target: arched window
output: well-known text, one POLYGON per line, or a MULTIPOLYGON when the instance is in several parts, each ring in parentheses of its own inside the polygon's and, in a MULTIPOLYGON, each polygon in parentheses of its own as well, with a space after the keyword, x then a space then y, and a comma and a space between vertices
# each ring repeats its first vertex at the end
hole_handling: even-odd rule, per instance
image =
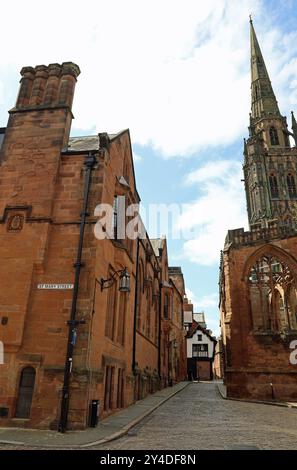
POLYGON ((290 147, 290 143, 288 133, 284 131, 283 132, 285 145, 286 147, 290 147))
POLYGON ((152 312, 152 288, 151 283, 148 284, 147 293, 147 304, 146 323, 146 334, 149 339, 151 335, 151 330, 152 312))
POLYGON ((125 343, 126 321, 127 301, 127 296, 125 292, 120 292, 119 299, 118 323, 117 328, 117 342, 124 346, 125 343))
POLYGON ((164 319, 169 319, 169 295, 166 293, 164 297, 164 319))
POLYGON ((271 145, 279 145, 279 140, 277 130, 274 126, 270 127, 269 133, 270 137, 271 145))
POLYGON ((27 419, 30 417, 31 407, 34 389, 35 381, 35 369, 32 367, 25 367, 21 373, 19 387, 17 403, 15 416, 18 418, 27 419))
POLYGON ((275 332, 280 332, 297 329, 296 313, 297 301, 297 295, 295 283, 295 279, 288 265, 274 256, 268 254, 261 257, 250 270, 248 284, 249 282, 249 295, 252 315, 253 329, 275 332))
POLYGON ((259 97, 258 85, 255 85, 255 98, 258 99, 259 97))
MULTIPOLYGON (((115 340, 115 336, 116 318, 117 314, 118 292, 118 281, 115 279, 111 286, 108 290, 107 297, 107 312, 105 322, 105 336, 109 338, 114 341, 115 340)), ((108 272, 108 280, 114 275, 114 270, 110 268, 108 272)))
POLYGON ((294 177, 290 172, 287 176, 287 184, 289 196, 291 198, 295 198, 297 197, 296 188, 295 179, 294 177))
POLYGON ((297 330, 297 290, 295 284, 292 283, 289 288, 287 292, 287 302, 288 314, 290 321, 290 325, 291 329, 297 330))
POLYGON ((142 263, 139 263, 138 270, 137 290, 137 329, 140 330, 141 328, 142 317, 141 313, 142 307, 143 284, 143 267, 142 263))
POLYGON ((271 195, 272 198, 277 198, 279 197, 278 184, 276 176, 272 173, 271 175, 270 173, 269 179, 271 195))

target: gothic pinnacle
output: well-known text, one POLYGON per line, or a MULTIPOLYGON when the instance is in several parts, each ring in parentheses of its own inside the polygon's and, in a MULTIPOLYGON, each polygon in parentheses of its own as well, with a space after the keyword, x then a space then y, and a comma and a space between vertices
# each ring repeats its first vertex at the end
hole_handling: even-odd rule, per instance
POLYGON ((297 123, 295 118, 294 113, 295 112, 291 111, 292 121, 292 129, 295 142, 295 146, 297 146, 297 123))
POLYGON ((247 147, 247 143, 245 137, 244 140, 244 152, 243 153, 246 158, 248 154, 247 147))

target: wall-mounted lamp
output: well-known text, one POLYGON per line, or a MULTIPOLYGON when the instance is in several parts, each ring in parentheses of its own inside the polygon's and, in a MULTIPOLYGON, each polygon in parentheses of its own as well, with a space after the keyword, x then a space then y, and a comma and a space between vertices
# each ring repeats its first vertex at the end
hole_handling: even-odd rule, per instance
POLYGON ((130 276, 126 267, 123 269, 115 272, 109 279, 105 279, 101 278, 100 283, 101 287, 101 291, 104 289, 111 287, 115 281, 116 276, 119 276, 119 291, 122 292, 130 292, 130 276))

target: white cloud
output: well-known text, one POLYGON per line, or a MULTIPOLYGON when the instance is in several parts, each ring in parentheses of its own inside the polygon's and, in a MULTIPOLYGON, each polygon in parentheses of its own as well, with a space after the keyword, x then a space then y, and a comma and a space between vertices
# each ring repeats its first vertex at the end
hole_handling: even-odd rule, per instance
POLYGON ((142 159, 142 157, 137 153, 133 151, 133 158, 134 162, 140 162, 142 159))
POLYGON ((214 293, 198 298, 190 289, 186 288, 186 292, 187 294, 188 300, 192 302, 194 306, 194 313, 205 311, 205 320, 208 328, 212 330, 214 335, 218 337, 220 334, 219 321, 218 298, 218 294, 214 293))
POLYGON ((196 296, 193 291, 186 287, 186 295, 188 299, 188 301, 194 305, 194 310, 197 310, 197 300, 196 296))
POLYGON ((197 235, 194 239, 186 241, 183 246, 183 256, 190 261, 202 265, 216 265, 219 261, 220 251, 224 245, 224 240, 228 230, 243 227, 247 227, 247 222, 244 189, 241 181, 242 177, 242 171, 241 164, 235 160, 221 160, 223 161, 210 162, 202 166, 197 170, 188 175, 187 180, 188 184, 195 184, 199 185, 201 195, 197 200, 190 204, 177 222, 178 226, 184 229, 194 229, 197 235))
POLYGON ((217 308, 219 300, 218 299, 218 294, 216 293, 211 293, 213 294, 206 295, 199 299, 197 303, 200 311, 206 309, 206 310, 209 308, 217 308))
POLYGON ((194 311, 199 312, 204 311, 204 309, 217 307, 218 305, 218 293, 214 293, 198 298, 194 292, 188 288, 186 288, 186 292, 188 300, 192 302, 194 306, 194 311))
MULTIPOLYGON (((77 0, 71 2, 51 1, 51 6, 39 20, 31 12, 36 10, 37 2, 32 0, 22 1, 12 0, 2 5, 0 39, 4 45, 9 37, 9 48, 2 48, 0 59, 0 72, 10 66, 11 74, 5 81, 4 95, 12 99, 10 92, 12 85, 17 93, 18 70, 25 65, 73 60, 80 65, 82 73, 78 80, 74 105, 75 127, 82 131, 94 128, 98 131, 118 131, 129 126, 134 143, 151 145, 166 157, 177 155, 185 156, 205 147, 231 143, 246 129, 249 109, 249 51, 248 14, 253 11, 256 26, 274 76, 283 70, 280 82, 281 90, 290 85, 290 106, 295 103, 297 84, 292 59, 295 41, 294 32, 283 36, 266 21, 267 13, 260 0, 209 0, 205 2, 194 0, 126 0, 85 0, 83 4, 77 0)), ((5 101, 1 116, 12 106, 13 102, 5 101)))
POLYGON ((2 82, 0 80, 0 106, 3 106, 4 100, 4 87, 2 82))

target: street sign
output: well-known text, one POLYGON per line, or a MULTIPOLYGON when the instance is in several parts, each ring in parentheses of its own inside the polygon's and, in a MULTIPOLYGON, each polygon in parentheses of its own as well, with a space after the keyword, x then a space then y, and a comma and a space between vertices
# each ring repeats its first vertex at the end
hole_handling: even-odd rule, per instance
POLYGON ((74 285, 72 284, 38 284, 37 287, 38 289, 51 290, 69 290, 73 289, 74 285))

